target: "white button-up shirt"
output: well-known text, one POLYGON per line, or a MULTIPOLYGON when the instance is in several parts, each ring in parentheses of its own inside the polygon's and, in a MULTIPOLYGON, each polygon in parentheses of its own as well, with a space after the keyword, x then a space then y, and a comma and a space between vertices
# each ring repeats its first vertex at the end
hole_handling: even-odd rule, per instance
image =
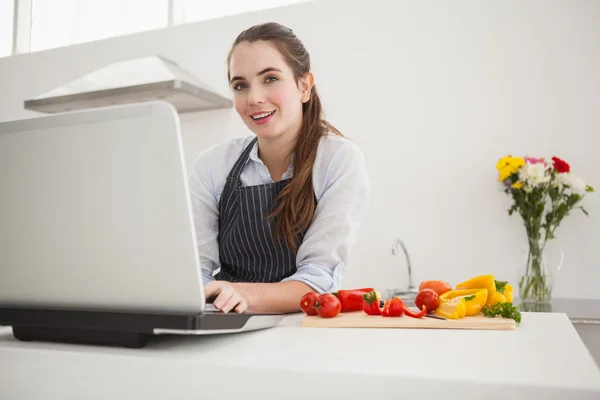
MULTIPOLYGON (((350 250, 355 243, 358 230, 365 216, 370 198, 371 186, 362 151, 352 140, 330 134, 321 140, 313 168, 313 184, 317 205, 312 223, 306 233, 296 255, 297 272, 283 281, 297 280, 305 283, 318 292, 332 292, 339 289, 344 272, 347 266, 350 250)), ((213 275, 220 267, 218 236, 219 202, 228 175, 243 151, 255 135, 225 141, 202 152, 193 163, 190 173, 190 189, 199 254, 204 284, 214 279, 213 275)), ((249 186, 273 183, 268 169, 258 156, 258 143, 256 143, 241 174, 242 186, 249 186)), ((292 163, 281 179, 290 178, 293 174, 292 163)))

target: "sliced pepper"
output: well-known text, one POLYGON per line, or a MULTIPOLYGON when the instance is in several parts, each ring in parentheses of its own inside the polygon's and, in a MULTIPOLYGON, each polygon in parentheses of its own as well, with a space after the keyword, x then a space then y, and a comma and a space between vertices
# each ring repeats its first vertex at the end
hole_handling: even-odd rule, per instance
POLYGON ((383 308, 382 315, 384 317, 398 317, 403 315, 404 311, 404 304, 402 300, 398 297, 393 297, 395 298, 386 300, 383 308))
POLYGON ((505 288, 504 296, 505 296, 507 302, 513 303, 513 289, 512 285, 508 284, 507 284, 505 288))
POLYGON ((440 300, 450 300, 456 298, 464 298, 465 301, 466 313, 467 316, 472 316, 477 314, 481 312, 482 308, 486 305, 487 299, 487 289, 465 289, 461 290, 455 290, 447 292, 440 296, 440 300))
POLYGON ((404 305, 404 314, 414 318, 421 318, 427 314, 427 309, 425 305, 422 306, 422 310, 419 312, 414 312, 410 309, 404 305))
MULTIPOLYGON (((512 304, 513 298, 513 287, 505 281, 495 281, 496 287, 497 292, 503 295, 504 297, 505 302, 511 302, 512 304)), ((498 300, 495 304, 498 302, 503 302, 498 300)), ((500 300, 502 299, 497 299, 500 300)))
POLYGON ((495 292, 492 298, 487 300, 486 305, 495 305, 495 304, 507 302, 506 298, 505 297, 502 293, 498 292, 495 292))
POLYGON ((493 275, 481 275, 472 278, 466 281, 460 283, 456 285, 456 290, 467 289, 487 289, 487 295, 486 306, 494 299, 494 295, 496 292, 496 282, 493 275))
POLYGON ((466 308, 465 301, 464 297, 456 297, 452 299, 440 299, 440 303, 439 307, 435 310, 434 314, 450 319, 458 319, 464 317, 466 314, 466 308))
POLYGON ((339 290, 333 293, 340 301, 342 307, 341 312, 359 311, 363 310, 363 295, 370 292, 374 291, 374 288, 360 288, 362 289, 344 290, 339 290))
POLYGON ((382 309, 380 305, 380 300, 378 295, 376 291, 372 291, 363 295, 363 309, 366 314, 371 315, 382 315, 382 309))

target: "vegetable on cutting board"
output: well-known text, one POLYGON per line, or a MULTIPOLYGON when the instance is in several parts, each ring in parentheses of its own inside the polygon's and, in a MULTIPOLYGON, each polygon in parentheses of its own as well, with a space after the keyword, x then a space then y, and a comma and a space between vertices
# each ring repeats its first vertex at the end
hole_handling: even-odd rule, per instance
POLYGON ((414 312, 404 305, 404 312, 407 316, 415 318, 420 318, 424 317, 427 313, 427 309, 424 305, 421 310, 422 311, 416 312, 414 312))
POLYGON ((371 315, 382 315, 382 309, 380 305, 380 301, 379 296, 374 290, 370 292, 363 295, 363 309, 366 314, 371 315))
POLYGON ((427 313, 427 309, 424 305, 420 311, 416 312, 407 307, 405 303, 397 296, 392 299, 386 300, 382 311, 382 316, 387 317, 398 317, 404 315, 414 318, 421 318, 427 313))
POLYGON ((521 323, 521 313, 516 306, 509 302, 502 303, 497 303, 493 305, 486 305, 482 310, 483 315, 490 317, 494 317, 499 316, 503 318, 513 319, 517 323, 521 323))
POLYGON ((513 298, 513 287, 505 281, 499 281, 495 280, 496 290, 497 295, 493 304, 503 302, 511 302, 512 304, 513 298))
POLYGON ((382 312, 382 317, 398 317, 403 315, 404 311, 404 304, 400 298, 394 297, 395 298, 386 300, 382 312))
POLYGON ((495 298, 496 290, 496 286, 495 279, 493 275, 480 275, 467 280, 456 285, 456 290, 475 289, 487 289, 487 296, 486 305, 491 303, 495 298))
POLYGON ((315 292, 308 292, 301 298, 300 305, 301 309, 306 315, 310 315, 314 316, 318 315, 315 305, 316 301, 319 296, 319 294, 315 292))
POLYGON ((487 289, 465 289, 461 290, 455 290, 445 293, 439 297, 443 300, 446 299, 463 298, 465 301, 465 306, 466 316, 473 316, 481 312, 481 309, 486 305, 487 297, 487 289))
POLYGON ((325 293, 320 295, 317 299, 314 306, 316 310, 318 315, 323 318, 332 318, 336 316, 340 313, 341 309, 341 304, 338 298, 332 294, 325 293))
POLYGON ((426 288, 419 291, 415 297, 415 304, 419 309, 426 308, 428 312, 433 312, 439 307, 440 301, 440 297, 437 292, 430 288, 426 288))
POLYGON ((452 290, 452 286, 448 283, 444 281, 438 280, 425 280, 420 283, 419 288, 419 292, 425 289, 431 289, 435 291, 440 296, 446 292, 452 290))
POLYGON ((457 319, 465 317, 466 313, 466 306, 464 297, 457 297, 452 299, 444 298, 445 299, 440 298, 440 303, 439 307, 435 310, 435 314, 444 317, 448 319, 457 319))
POLYGON ((398 296, 381 302, 380 293, 371 288, 365 288, 345 290, 338 290, 337 292, 320 294, 313 292, 305 293, 300 302, 300 307, 306 315, 328 318, 336 317, 340 312, 352 312, 361 311, 370 316, 399 317, 404 315, 415 318, 422 318, 429 312, 448 319, 458 319, 467 316, 482 315, 488 317, 500 317, 514 320, 520 324, 521 315, 517 307, 512 304, 513 296, 513 288, 508 282, 496 280, 493 275, 479 275, 460 283, 453 289, 447 282, 439 280, 431 280, 423 281, 419 287, 419 291, 415 297, 415 305, 421 311, 413 311, 398 296))
POLYGON ((339 290, 331 294, 335 295, 340 300, 341 306, 341 312, 359 311, 363 310, 363 295, 370 292, 374 291, 374 288, 359 288, 361 289, 343 290, 339 290))

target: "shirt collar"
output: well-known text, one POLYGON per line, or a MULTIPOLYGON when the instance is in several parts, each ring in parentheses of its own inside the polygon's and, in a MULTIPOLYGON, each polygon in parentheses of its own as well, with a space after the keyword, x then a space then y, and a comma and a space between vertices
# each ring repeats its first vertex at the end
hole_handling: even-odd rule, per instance
MULTIPOLYGON (((249 155, 248 161, 247 162, 251 160, 259 164, 263 165, 266 170, 266 166, 258 156, 258 140, 253 146, 249 155)), ((283 174, 282 179, 287 179, 292 177, 293 173, 293 159, 294 155, 292 154, 290 163, 288 166, 287 171, 283 174)))

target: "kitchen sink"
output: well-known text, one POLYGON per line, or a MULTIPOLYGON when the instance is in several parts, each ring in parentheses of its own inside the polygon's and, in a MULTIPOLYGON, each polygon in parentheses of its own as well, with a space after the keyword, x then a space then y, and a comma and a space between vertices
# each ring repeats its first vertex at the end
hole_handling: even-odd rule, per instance
POLYGON ((415 307, 415 298, 417 293, 416 292, 396 291, 389 291, 386 293, 381 294, 384 295, 386 300, 398 296, 407 306, 411 307, 415 307))
POLYGON ((384 290, 381 294, 386 300, 396 296, 402 299, 405 304, 410 307, 415 307, 414 300, 418 291, 413 282, 411 261, 406 246, 400 239, 396 239, 394 243, 391 251, 393 255, 401 254, 400 253, 399 249, 401 249, 405 259, 405 263, 408 280, 408 287, 402 290, 397 288, 384 290))

